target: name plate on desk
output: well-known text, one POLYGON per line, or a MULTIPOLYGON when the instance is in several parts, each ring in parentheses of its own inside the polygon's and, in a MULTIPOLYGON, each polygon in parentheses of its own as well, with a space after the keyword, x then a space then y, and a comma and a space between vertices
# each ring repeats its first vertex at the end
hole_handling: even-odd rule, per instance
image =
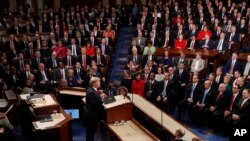
POLYGON ((57 125, 58 124, 65 119, 64 115, 61 113, 56 113, 58 114, 54 114, 50 115, 52 120, 44 122, 43 119, 39 121, 32 122, 32 123, 35 128, 35 129, 39 129, 42 130, 50 128, 57 125))

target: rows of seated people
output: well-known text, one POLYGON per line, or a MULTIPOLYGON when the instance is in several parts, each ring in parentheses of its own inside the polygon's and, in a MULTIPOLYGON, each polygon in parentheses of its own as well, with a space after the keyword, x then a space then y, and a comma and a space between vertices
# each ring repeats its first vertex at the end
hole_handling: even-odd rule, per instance
POLYGON ((102 78, 102 86, 106 87, 107 74, 110 64, 114 47, 117 25, 119 22, 119 16, 116 9, 108 6, 89 9, 89 6, 81 7, 78 5, 76 9, 72 7, 67 10, 61 8, 60 12, 56 9, 44 7, 44 9, 35 14, 33 7, 24 8, 20 6, 19 8, 20 12, 14 12, 10 10, 5 13, 1 19, 1 25, 4 30, 7 29, 7 34, 2 35, 1 52, 1 74, 0 78, 7 84, 7 89, 11 89, 18 90, 23 89, 23 92, 28 93, 35 91, 41 91, 46 90, 50 91, 53 86, 73 87, 78 86, 88 88, 90 77, 97 76, 102 78), (16 16, 21 16, 21 19, 16 18, 16 16))
MULTIPOLYGON (((242 62, 238 60, 238 53, 248 51, 248 46, 240 46, 237 49, 235 43, 241 44, 241 41, 247 37, 248 33, 250 9, 246 2, 216 1, 198 1, 194 2, 189 0, 184 4, 169 1, 165 3, 158 1, 155 3, 149 2, 147 5, 139 7, 135 4, 131 11, 134 16, 135 14, 134 25, 137 25, 136 34, 129 49, 128 64, 124 69, 124 77, 120 84, 126 87, 132 93, 141 95, 166 112, 174 115, 175 109, 178 109, 177 119, 184 120, 189 120, 199 125, 206 123, 213 126, 212 129, 219 129, 225 125, 229 127, 242 126, 250 122, 249 92, 250 84, 250 55, 247 60, 242 62), (196 57, 193 59, 187 58, 183 52, 177 57, 171 57, 168 50, 165 51, 164 56, 155 56, 155 50, 162 47, 165 48, 177 48, 181 50, 187 48, 194 49, 215 50, 221 53, 223 58, 223 52, 230 51, 231 53, 228 58, 224 58, 226 61, 219 65, 216 72, 210 72, 200 52, 196 52, 196 57), (199 75, 203 69, 207 70, 206 75, 199 75)), ((209 60, 212 64, 215 60, 209 60)))

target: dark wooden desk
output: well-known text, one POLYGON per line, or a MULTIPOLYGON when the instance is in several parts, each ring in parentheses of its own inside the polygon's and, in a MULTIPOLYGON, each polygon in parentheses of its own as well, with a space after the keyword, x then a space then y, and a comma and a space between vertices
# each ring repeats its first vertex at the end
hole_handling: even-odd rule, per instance
MULTIPOLYGON (((64 111, 60 105, 55 99, 53 96, 49 95, 50 96, 49 101, 47 101, 44 105, 39 103, 40 104, 36 105, 32 102, 26 99, 24 99, 28 96, 24 94, 19 96, 20 104, 20 109, 21 113, 20 118, 20 122, 22 129, 22 130, 28 141, 46 141, 50 140, 57 141, 71 141, 72 139, 72 127, 71 122, 72 118, 64 111), (39 116, 44 115, 49 115, 53 114, 54 111, 58 111, 57 112, 62 114, 64 118, 63 120, 59 122, 52 126, 50 126, 46 128, 41 129, 34 126, 33 122, 35 122, 39 120, 39 116)), ((45 99, 47 100, 46 96, 45 99)))
POLYGON ((165 49, 166 50, 168 50, 170 58, 171 57, 175 57, 180 55, 182 51, 186 56, 188 58, 195 58, 196 54, 196 52, 200 52, 201 53, 201 57, 207 61, 209 60, 207 59, 214 61, 214 66, 213 70, 215 71, 219 63, 219 59, 218 61, 219 56, 223 53, 219 53, 218 51, 212 50, 196 49, 195 50, 185 49, 167 48, 156 48, 155 55, 158 56, 164 56, 165 49))
POLYGON ((250 54, 250 53, 240 53, 238 56, 238 60, 240 61, 244 61, 242 62, 247 61, 248 54, 249 56, 250 54))

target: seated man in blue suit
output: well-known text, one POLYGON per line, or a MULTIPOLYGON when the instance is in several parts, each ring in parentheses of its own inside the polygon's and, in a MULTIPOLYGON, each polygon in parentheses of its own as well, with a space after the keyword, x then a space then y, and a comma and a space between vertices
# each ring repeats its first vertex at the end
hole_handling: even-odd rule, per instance
POLYGON ((237 60, 238 56, 238 55, 235 51, 232 55, 232 57, 227 61, 225 66, 224 67, 224 72, 228 74, 233 75, 233 72, 237 70, 240 70, 241 68, 241 63, 237 60))

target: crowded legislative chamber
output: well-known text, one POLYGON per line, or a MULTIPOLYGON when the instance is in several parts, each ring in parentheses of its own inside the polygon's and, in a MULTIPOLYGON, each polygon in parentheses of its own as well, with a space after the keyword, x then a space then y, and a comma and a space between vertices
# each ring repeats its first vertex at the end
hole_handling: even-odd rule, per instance
POLYGON ((0 141, 236 141, 250 141, 250 125, 250 0, 244 0, 0 0, 0 7, 0 141))

